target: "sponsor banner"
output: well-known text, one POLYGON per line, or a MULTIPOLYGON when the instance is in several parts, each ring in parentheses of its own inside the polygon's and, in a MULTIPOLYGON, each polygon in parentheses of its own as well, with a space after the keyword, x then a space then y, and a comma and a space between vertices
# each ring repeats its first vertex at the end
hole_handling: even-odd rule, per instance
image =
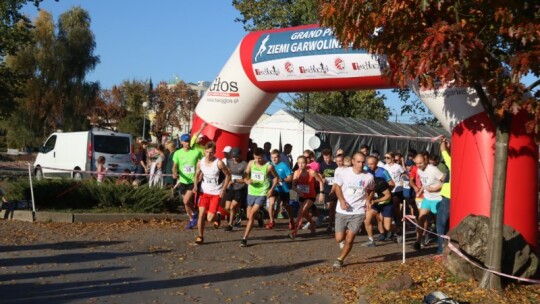
POLYGON ((385 59, 381 57, 368 54, 352 53, 342 53, 336 54, 284 58, 257 63, 253 63, 252 67, 256 80, 260 82, 269 81, 292 80, 349 78, 360 77, 381 76, 382 69, 386 68, 387 64, 385 59))
POLYGON ((295 30, 265 33, 263 33, 256 42, 253 50, 252 59, 252 63, 260 63, 280 59, 325 54, 361 53, 366 54, 366 50, 354 50, 352 49, 344 50, 341 44, 335 37, 332 30, 328 28, 303 28, 295 30))
POLYGON ((442 86, 435 89, 428 90, 420 88, 417 81, 409 85, 419 98, 440 122, 447 131, 452 132, 453 128, 466 119, 484 111, 484 109, 479 100, 474 89, 470 88, 449 86, 442 86))
POLYGON ((215 126, 228 132, 244 134, 250 132, 251 127, 243 127, 254 125, 258 119, 273 100, 277 94, 267 93, 256 87, 250 80, 242 68, 239 51, 240 47, 237 47, 219 74, 214 80, 197 105, 195 112, 202 120, 209 122, 220 122, 224 125, 215 126))

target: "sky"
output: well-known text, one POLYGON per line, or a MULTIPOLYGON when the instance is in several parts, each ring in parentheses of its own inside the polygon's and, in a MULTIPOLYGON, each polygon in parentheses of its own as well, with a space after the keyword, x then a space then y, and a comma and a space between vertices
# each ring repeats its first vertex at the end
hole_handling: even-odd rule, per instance
MULTIPOLYGON (((241 22, 234 22, 241 15, 232 5, 230 0, 116 0, 112 1, 100 0, 44 0, 39 7, 50 12, 56 21, 62 13, 78 5, 88 11, 91 18, 91 28, 95 36, 96 44, 95 55, 99 56, 100 61, 95 70, 88 75, 87 80, 98 81, 104 90, 120 84, 125 80, 152 80, 154 84, 171 80, 177 77, 186 82, 211 81, 216 77, 246 33, 241 22)), ((392 109, 393 115, 389 120, 401 122, 411 122, 411 115, 400 115, 401 103, 395 94, 388 90, 378 91, 387 97, 385 104, 392 109)), ((38 12, 37 8, 29 4, 23 11, 33 20, 38 12)), ((277 99, 267 108, 267 113, 272 113, 284 107, 277 99)))
MULTIPOLYGON (((58 20, 59 15, 78 5, 87 11, 91 18, 91 28, 95 36, 96 44, 95 55, 99 56, 100 61, 95 70, 88 75, 87 80, 98 81, 103 89, 107 89, 126 80, 152 80, 154 84, 164 81, 168 81, 177 77, 186 82, 211 81, 216 77, 246 33, 241 22, 234 22, 241 15, 232 5, 230 0, 199 0, 195 1, 181 0, 116 0, 112 1, 98 0, 44 0, 39 7, 52 14, 54 21, 58 20)), ((388 90, 380 92, 388 97, 386 105, 394 109, 394 113, 399 113, 401 108, 398 98, 388 90)), ((32 5, 27 5, 23 11, 33 20, 39 11, 32 5)), ((268 114, 286 107, 277 100, 266 110, 268 114)), ((410 120, 410 116, 399 116, 398 121, 406 122, 410 120)), ((391 120, 395 122, 395 115, 391 120)))

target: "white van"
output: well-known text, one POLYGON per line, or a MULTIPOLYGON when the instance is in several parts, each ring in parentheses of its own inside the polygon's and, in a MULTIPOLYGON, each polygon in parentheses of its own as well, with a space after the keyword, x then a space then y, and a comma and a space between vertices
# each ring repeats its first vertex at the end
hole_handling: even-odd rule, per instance
POLYGON ((126 169, 133 170, 133 147, 132 136, 129 134, 101 131, 85 131, 83 132, 58 132, 51 134, 40 149, 38 154, 34 163, 34 171, 36 179, 65 177, 79 180, 85 177, 91 177, 91 172, 97 171, 97 161, 100 156, 104 156, 106 160, 105 165, 109 172, 122 173, 126 169))

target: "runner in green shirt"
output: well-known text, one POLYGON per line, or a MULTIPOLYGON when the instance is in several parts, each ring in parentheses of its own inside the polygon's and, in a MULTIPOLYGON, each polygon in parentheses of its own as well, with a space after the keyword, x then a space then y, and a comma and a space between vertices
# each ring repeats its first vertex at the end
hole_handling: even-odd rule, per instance
POLYGON ((176 151, 173 156, 173 178, 178 179, 178 182, 174 188, 178 188, 179 195, 183 197, 183 201, 187 215, 192 219, 188 225, 190 229, 196 226, 196 217, 193 217, 194 212, 193 199, 193 191, 195 172, 197 163, 203 156, 199 150, 190 148, 190 137, 187 133, 180 137, 182 148, 176 151))
POLYGON ((248 221, 246 227, 245 233, 240 245, 242 247, 247 247, 247 238, 249 235, 252 228, 255 217, 258 213, 259 209, 266 204, 267 198, 271 197, 272 193, 278 182, 278 175, 273 165, 265 161, 264 156, 264 150, 260 148, 256 148, 254 151, 254 160, 250 161, 246 169, 246 174, 244 180, 248 187, 247 209, 248 221))

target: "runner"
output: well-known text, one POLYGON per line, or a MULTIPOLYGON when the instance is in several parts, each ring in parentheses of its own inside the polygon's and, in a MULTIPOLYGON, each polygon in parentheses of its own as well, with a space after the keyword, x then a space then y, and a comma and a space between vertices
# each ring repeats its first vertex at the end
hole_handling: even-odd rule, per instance
MULTIPOLYGON (((195 177, 196 181, 201 180, 201 192, 202 192, 199 203, 199 214, 197 227, 198 229, 198 234, 195 243, 199 245, 204 243, 204 228, 205 224, 204 215, 209 222, 214 221, 220 222, 219 214, 217 212, 221 198, 225 195, 226 189, 224 186, 229 184, 231 177, 229 170, 221 160, 215 157, 216 148, 215 143, 211 141, 205 145, 205 157, 198 162, 195 177), (226 177, 223 179, 219 178, 221 173, 226 177)), ((196 184, 192 190, 197 191, 197 186, 196 184)))
MULTIPOLYGON (((328 222, 327 232, 329 233, 333 232, 335 216, 335 211, 337 200, 333 186, 335 174, 335 171, 338 167, 337 163, 332 160, 332 151, 329 149, 322 150, 323 160, 320 164, 319 168, 319 172, 324 179, 325 182, 324 187, 325 199, 325 203, 328 209, 328 222)), ((319 216, 318 222, 322 223, 322 216, 319 216)))
POLYGON ((197 163, 203 156, 199 150, 192 149, 190 146, 190 136, 187 134, 183 134, 180 138, 182 148, 176 151, 173 156, 173 178, 179 180, 175 186, 178 190, 179 196, 182 197, 183 202, 187 214, 190 219, 190 221, 187 228, 190 229, 196 226, 198 217, 196 216, 196 212, 193 203, 193 194, 195 171, 197 163))
POLYGON ((247 167, 247 163, 241 159, 241 150, 236 147, 231 149, 230 154, 232 158, 227 163, 232 176, 226 196, 225 208, 229 211, 229 224, 225 227, 225 231, 232 231, 235 221, 241 221, 241 213, 238 213, 246 202, 247 192, 247 186, 244 180, 244 175, 247 167))
MULTIPOLYGON (((317 194, 315 188, 315 181, 319 182, 319 189, 323 189, 324 182, 320 176, 315 170, 307 168, 307 160, 305 156, 298 156, 297 163, 299 168, 294 172, 293 179, 293 188, 298 194, 300 205, 299 212, 293 232, 289 234, 289 237, 294 240, 297 236, 297 232, 301 227, 303 218, 305 218, 310 225, 309 228, 312 234, 316 232, 316 224, 313 220, 309 212, 316 198, 317 194)), ((319 202, 324 204, 324 191, 319 191, 319 202)))
POLYGON ((342 268, 344 260, 351 250, 356 235, 360 228, 361 223, 365 220, 366 205, 370 204, 369 197, 371 192, 374 187, 374 176, 363 170, 366 157, 363 153, 358 152, 353 155, 352 163, 353 167, 342 170, 336 177, 335 184, 337 185, 335 188, 338 199, 338 203, 336 208, 335 235, 336 240, 342 249, 341 254, 336 260, 333 265, 334 269, 342 268))
POLYGON ((287 213, 289 220, 289 229, 294 229, 294 220, 291 207, 289 203, 290 199, 290 193, 289 185, 293 178, 293 173, 287 163, 281 161, 280 157, 280 153, 277 149, 271 150, 271 159, 275 169, 278 175, 278 184, 272 194, 269 200, 269 222, 266 227, 268 229, 273 229, 274 225, 274 210, 280 211, 279 205, 283 206, 287 213), (278 204, 277 208, 274 208, 276 201, 278 204))
POLYGON ((261 148, 256 148, 253 153, 254 160, 250 161, 247 167, 245 181, 248 185, 247 210, 248 220, 243 238, 240 245, 242 247, 248 247, 247 239, 251 231, 255 217, 258 213, 261 216, 258 211, 261 207, 266 205, 266 200, 270 197, 278 182, 278 175, 273 166, 264 160, 264 150, 261 148), (271 175, 273 176, 271 186, 270 183, 271 175))

